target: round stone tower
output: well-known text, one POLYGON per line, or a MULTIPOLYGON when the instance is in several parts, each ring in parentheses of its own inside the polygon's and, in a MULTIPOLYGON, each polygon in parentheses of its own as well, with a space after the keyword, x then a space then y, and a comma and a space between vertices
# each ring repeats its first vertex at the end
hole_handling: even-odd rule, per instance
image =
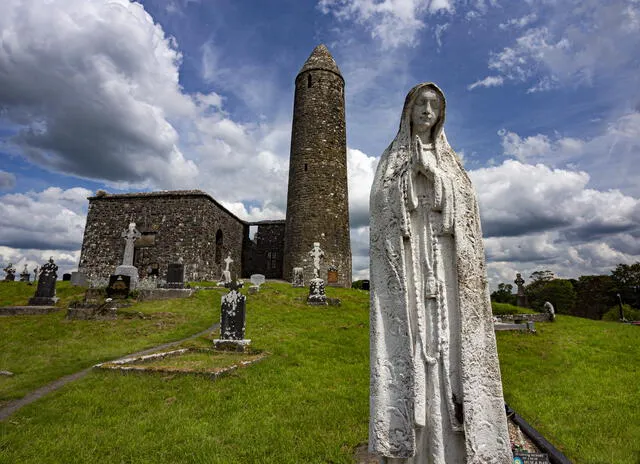
POLYGON ((344 80, 332 56, 324 45, 319 45, 313 51, 296 77, 290 157, 283 270, 285 279, 291 280, 293 267, 303 267, 305 282, 313 278, 313 259, 310 254, 315 242, 319 243, 325 257, 321 260, 320 276, 329 285, 351 287, 351 257, 348 196, 344 91, 344 80))

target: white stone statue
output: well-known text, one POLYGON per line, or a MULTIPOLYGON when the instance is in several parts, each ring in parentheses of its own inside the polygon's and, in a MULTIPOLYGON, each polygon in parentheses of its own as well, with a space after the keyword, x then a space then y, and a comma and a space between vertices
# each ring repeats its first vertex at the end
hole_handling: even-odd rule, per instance
POLYGON ((320 263, 320 258, 324 258, 324 251, 320 247, 320 243, 314 241, 313 248, 308 254, 313 258, 314 270, 314 277, 319 279, 320 263))
POLYGON ((551 322, 555 321, 555 310, 552 304, 552 303, 547 301, 546 303, 545 301, 543 308, 545 313, 549 314, 549 319, 551 322))
POLYGON ((477 200, 470 180, 444 134, 445 100, 442 91, 432 83, 422 83, 413 88, 406 97, 397 136, 381 156, 370 196, 371 370, 369 445, 371 451, 387 458, 384 462, 477 464, 508 463, 512 461, 487 281, 477 200))
POLYGON ((122 265, 127 266, 133 266, 134 250, 134 244, 137 239, 141 237, 141 233, 137 230, 135 222, 131 222, 129 225, 127 230, 122 232, 121 236, 125 239, 125 248, 122 265))

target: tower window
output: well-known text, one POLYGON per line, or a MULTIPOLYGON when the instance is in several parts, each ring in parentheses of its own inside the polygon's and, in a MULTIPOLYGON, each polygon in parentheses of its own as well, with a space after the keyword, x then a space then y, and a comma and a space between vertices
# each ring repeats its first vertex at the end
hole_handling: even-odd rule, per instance
POLYGON ((311 74, 308 74, 307 78, 307 82, 308 88, 311 88, 312 86, 312 78, 311 74))
POLYGON ((306 162, 304 165, 304 171, 306 172, 308 168, 308 166, 306 162))

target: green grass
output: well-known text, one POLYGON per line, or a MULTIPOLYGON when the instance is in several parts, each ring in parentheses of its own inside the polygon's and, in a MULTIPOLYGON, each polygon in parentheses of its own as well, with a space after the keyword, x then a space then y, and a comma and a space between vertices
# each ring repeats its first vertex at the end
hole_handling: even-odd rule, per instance
POLYGON ((312 307, 303 304, 307 289, 292 289, 290 285, 267 283, 248 300, 247 337, 252 339, 254 349, 268 351, 272 354, 263 361, 215 381, 193 376, 150 374, 127 374, 99 371, 56 392, 44 400, 26 407, 1 426, 0 462, 222 462, 350 462, 354 447, 366 439, 368 418, 368 299, 363 291, 327 289, 329 296, 342 298, 342 306, 312 307))
MULTIPOLYGON (((28 300, 35 295, 37 287, 37 282, 30 286, 27 282, 12 281, 0 281, 0 307, 5 306, 23 306, 28 305, 28 300)), ((73 286, 67 281, 58 281, 56 284, 56 296, 60 299, 56 304, 57 307, 66 308, 71 301, 79 299, 83 296, 86 288, 73 286)))
MULTIPOLYGON (((247 335, 256 351, 267 351, 272 354, 260 362, 214 381, 197 376, 96 371, 18 412, 0 426, 0 463, 122 462, 148 463, 163 462, 277 463, 352 462, 353 449, 368 438, 368 291, 327 288, 329 296, 342 298, 342 307, 309 307, 304 304, 307 290, 269 282, 261 287, 260 293, 248 297, 247 335)), ((537 323, 538 334, 499 332, 497 336, 506 401, 576 464, 638 464, 640 460, 640 392, 638 387, 640 350, 640 327, 559 316, 556 323, 537 323)), ((184 345, 196 348, 210 347, 210 340, 196 339, 184 345)), ((219 298, 219 292, 202 291, 197 298, 219 298)), ((166 302, 145 303, 149 312, 166 302)))
POLYGON ((512 407, 575 463, 606 464, 640 464, 640 328, 618 323, 596 321, 560 315, 554 323, 536 323, 537 334, 498 332, 497 337, 505 399, 512 407))
MULTIPOLYGON (((261 357, 261 354, 255 353, 242 353, 217 351, 210 348, 206 350, 197 350, 174 354, 169 355, 165 357, 141 360, 125 364, 125 366, 132 366, 143 367, 150 370, 166 370, 182 372, 216 372, 224 368, 234 365, 241 365, 241 362, 251 362, 261 357)), ((106 362, 106 366, 112 366, 112 364, 106 362)))
MULTIPOLYGON (((166 342, 180 339, 203 330, 219 319, 220 297, 221 291, 201 291, 190 298, 133 304, 125 311, 145 314, 145 318, 136 317, 105 321, 65 320, 66 310, 46 315, 12 316, 0 317, 0 370, 8 370, 15 374, 11 377, 0 377, 0 404, 23 396, 30 391, 58 378, 98 363, 166 342)), ((61 298, 74 299, 77 287, 65 287, 64 282, 59 291, 61 298)), ((2 297, 3 301, 19 299, 19 294, 13 287, 1 286, 0 291, 11 290, 9 297, 2 297)))
POLYGON ((521 314, 530 314, 538 312, 529 308, 525 308, 513 305, 507 303, 503 303, 491 302, 492 309, 493 315, 498 316, 502 315, 521 314))

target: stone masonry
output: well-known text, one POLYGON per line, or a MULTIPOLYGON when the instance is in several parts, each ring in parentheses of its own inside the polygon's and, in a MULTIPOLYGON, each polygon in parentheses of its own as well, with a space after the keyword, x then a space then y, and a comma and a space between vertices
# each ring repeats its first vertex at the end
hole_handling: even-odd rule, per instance
POLYGON ((344 90, 344 80, 332 56, 324 45, 319 45, 314 50, 296 77, 291 145, 283 271, 285 280, 291 280, 293 267, 303 267, 305 280, 313 279, 313 262, 307 254, 316 241, 325 252, 325 258, 320 270, 320 278, 327 280, 327 275, 330 268, 338 273, 337 285, 349 287, 351 283, 351 256, 349 223, 344 90))
POLYGON ((133 220, 142 235, 135 243, 134 263, 142 278, 149 268, 157 268, 160 279, 166 279, 168 263, 185 262, 185 280, 216 280, 224 268, 224 259, 229 252, 237 265, 238 277, 241 273, 242 252, 244 236, 248 237, 248 224, 236 217, 203 191, 190 190, 186 191, 165 191, 145 193, 111 194, 100 192, 95 196, 89 198, 89 206, 79 266, 79 270, 90 279, 105 278, 112 274, 122 259, 125 243, 121 236, 122 231, 133 220))

